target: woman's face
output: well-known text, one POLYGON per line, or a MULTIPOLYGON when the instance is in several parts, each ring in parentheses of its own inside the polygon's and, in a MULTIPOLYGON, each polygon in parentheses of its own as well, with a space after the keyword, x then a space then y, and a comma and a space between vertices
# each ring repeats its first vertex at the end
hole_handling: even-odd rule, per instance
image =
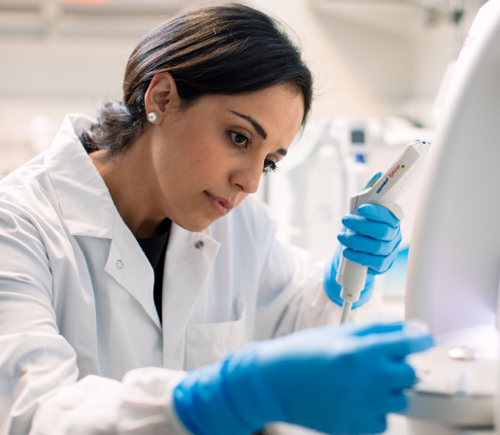
POLYGON ((243 95, 207 95, 186 109, 167 106, 159 122, 151 127, 152 139, 152 162, 165 213, 173 222, 190 231, 201 231, 236 207, 248 194, 256 192, 263 172, 272 171, 284 156, 300 127, 304 112, 303 96, 290 86, 274 86, 263 90, 243 95))

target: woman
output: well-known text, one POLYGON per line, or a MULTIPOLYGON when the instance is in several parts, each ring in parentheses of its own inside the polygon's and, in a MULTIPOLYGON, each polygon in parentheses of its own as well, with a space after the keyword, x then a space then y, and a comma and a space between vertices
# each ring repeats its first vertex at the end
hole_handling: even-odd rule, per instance
MULTIPOLYGON (((296 49, 268 16, 240 4, 202 9, 170 20, 147 35, 133 52, 125 74, 123 103, 105 104, 96 123, 80 115, 68 115, 50 149, 4 179, 0 188, 0 373, 2 380, 2 433, 135 433, 251 433, 271 421, 289 421, 335 433, 383 431, 385 413, 405 407, 401 390, 414 382, 413 370, 403 362, 404 354, 428 347, 430 337, 408 335, 400 325, 315 329, 250 346, 228 355, 250 341, 277 337, 299 329, 337 322, 339 289, 334 280, 340 250, 327 261, 325 281, 322 270, 312 266, 307 254, 283 246, 274 239, 274 225, 257 199, 246 196, 256 191, 262 172, 274 171, 307 117, 311 104, 312 80, 296 49), (342 388, 343 403, 356 403, 370 415, 363 426, 353 423, 357 418, 341 410, 333 417, 313 418, 334 389, 342 388), (344 375, 363 375, 363 386, 354 395, 338 384, 344 375), (375 391, 388 393, 374 405, 365 397, 375 391), (293 380, 302 386, 296 391, 287 391, 293 380), (300 377, 312 373, 315 382, 300 377)), ((399 221, 382 207, 368 206, 343 221, 354 233, 340 235, 345 246, 354 248, 368 240, 370 251, 346 250, 345 256, 372 267, 362 301, 367 301, 373 286, 373 275, 389 268, 400 240, 399 221)))

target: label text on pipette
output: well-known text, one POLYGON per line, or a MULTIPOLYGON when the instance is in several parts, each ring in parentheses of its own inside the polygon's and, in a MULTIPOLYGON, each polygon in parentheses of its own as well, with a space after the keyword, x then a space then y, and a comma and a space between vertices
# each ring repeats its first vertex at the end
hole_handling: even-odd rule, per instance
POLYGON ((388 176, 383 183, 377 191, 377 194, 379 194, 382 190, 389 180, 388 176))
POLYGON ((392 178, 400 168, 400 165, 398 165, 389 175, 390 178, 392 178))

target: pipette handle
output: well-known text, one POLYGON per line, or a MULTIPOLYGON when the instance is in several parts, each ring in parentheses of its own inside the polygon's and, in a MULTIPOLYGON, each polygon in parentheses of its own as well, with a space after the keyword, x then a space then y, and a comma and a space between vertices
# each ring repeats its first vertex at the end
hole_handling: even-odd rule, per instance
POLYGON ((368 267, 346 259, 342 254, 336 279, 338 284, 342 285, 341 298, 345 301, 351 302, 353 303, 359 300, 360 294, 364 287, 366 282, 366 278, 368 267))
MULTIPOLYGON (((402 208, 396 203, 399 198, 421 174, 424 160, 429 148, 428 143, 417 140, 408 145, 383 175, 374 184, 350 199, 350 208, 352 214, 363 204, 375 204, 384 206, 390 210, 400 221, 404 215, 402 208)), ((359 300, 361 292, 365 286, 368 267, 348 260, 342 254, 336 279, 337 283, 342 286, 341 297, 344 301, 341 323, 345 322, 352 304, 359 300)))

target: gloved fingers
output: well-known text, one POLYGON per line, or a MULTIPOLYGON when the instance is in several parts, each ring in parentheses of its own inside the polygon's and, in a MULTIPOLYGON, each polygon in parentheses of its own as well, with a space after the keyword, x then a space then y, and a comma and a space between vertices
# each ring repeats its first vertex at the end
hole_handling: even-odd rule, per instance
POLYGON ((390 375, 388 382, 393 389, 400 390, 406 389, 411 387, 416 382, 417 378, 414 369, 404 361, 396 363, 395 362, 389 363, 388 368, 390 375))
POLYGON ((376 434, 380 434, 386 432, 387 428, 387 422, 386 415, 380 415, 375 421, 373 428, 373 431, 370 433, 376 434))
POLYGON ((348 427, 344 429, 341 433, 358 434, 377 434, 385 432, 387 429, 386 414, 383 409, 380 409, 380 402, 379 398, 372 395, 365 395, 361 398, 361 402, 356 403, 357 406, 364 411, 352 419, 348 427))
POLYGON ((325 274, 324 279, 327 280, 331 280, 335 281, 336 276, 339 262, 341 258, 342 252, 342 246, 343 245, 339 244, 336 249, 329 255, 325 261, 325 271, 324 269, 325 274))
POLYGON ((387 424, 386 415, 379 412, 371 417, 367 423, 363 422, 355 429, 357 430, 350 433, 375 434, 380 434, 386 432, 387 428, 387 424))
POLYGON ((393 412, 400 412, 404 410, 407 406, 407 401, 408 403, 407 397, 403 394, 402 390, 389 390, 387 391, 383 391, 380 393, 383 397, 384 402, 382 406, 384 408, 381 410, 388 413, 393 412))
POLYGON ((381 267, 377 269, 372 267, 368 269, 368 273, 373 275, 382 274, 388 271, 392 266, 398 254, 398 250, 397 249, 400 243, 401 243, 401 239, 400 239, 394 249, 392 253, 387 256, 385 256, 385 259, 381 267))
POLYGON ((375 274, 385 273, 391 266, 395 259, 397 255, 397 251, 395 251, 391 254, 387 256, 372 255, 367 253, 354 251, 350 249, 344 249, 343 254, 346 258, 361 265, 369 267, 371 272, 375 274))
POLYGON ((409 330, 405 330, 404 328, 400 331, 378 335, 374 344, 378 349, 378 351, 383 353, 388 357, 394 359, 400 358, 408 355, 412 353, 424 351, 433 346, 433 339, 430 334, 409 330))
POLYGON ((394 216, 392 212, 385 207, 379 205, 371 204, 365 204, 358 207, 357 211, 360 215, 370 220, 385 223, 393 227, 396 227, 400 225, 400 220, 394 216))
POLYGON ((370 322, 368 323, 363 323, 359 324, 355 323, 351 324, 343 324, 342 327, 353 335, 360 337, 365 337, 371 334, 381 334, 402 331, 404 327, 404 323, 402 322, 388 323, 370 322))
POLYGON ((399 234, 399 226, 394 227, 386 223, 366 219, 365 217, 352 214, 349 214, 343 217, 342 222, 343 225, 350 230, 361 235, 370 237, 374 239, 385 241, 391 241, 399 234))
POLYGON ((339 242, 344 246, 355 251, 370 253, 371 254, 385 256, 390 255, 402 240, 401 232, 399 231, 395 238, 389 241, 383 241, 351 232, 341 233, 338 236, 339 242))

